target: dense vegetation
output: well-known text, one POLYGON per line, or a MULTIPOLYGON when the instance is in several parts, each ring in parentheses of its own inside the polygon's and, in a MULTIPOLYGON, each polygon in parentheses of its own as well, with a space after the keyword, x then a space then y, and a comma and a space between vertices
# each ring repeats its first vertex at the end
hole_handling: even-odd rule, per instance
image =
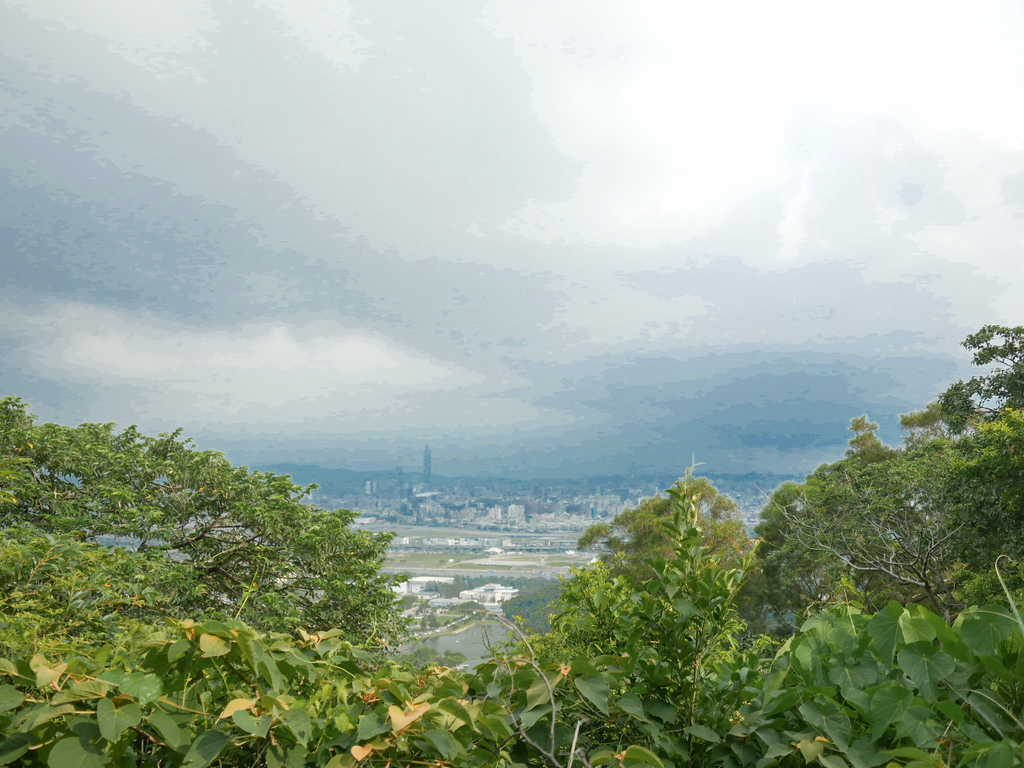
POLYGON ((746 539, 729 502, 704 479, 686 476, 666 494, 585 535, 609 554, 564 582, 549 611, 550 631, 524 634, 476 672, 464 673, 420 659, 425 669, 389 655, 403 628, 388 580, 377 572, 388 539, 351 530, 349 512, 313 509, 289 478, 240 469, 171 435, 150 438, 107 425, 39 426, 19 399, 0 400, 0 677, 0 765, 97 766, 167 765, 374 766, 804 766, 1009 766, 1024 762, 1024 624, 1017 610, 1023 581, 1024 328, 987 327, 967 340, 979 364, 1001 366, 947 391, 936 403, 903 419, 908 437, 900 448, 883 446, 867 416, 855 419, 847 456, 775 491, 761 519, 759 549, 746 539))

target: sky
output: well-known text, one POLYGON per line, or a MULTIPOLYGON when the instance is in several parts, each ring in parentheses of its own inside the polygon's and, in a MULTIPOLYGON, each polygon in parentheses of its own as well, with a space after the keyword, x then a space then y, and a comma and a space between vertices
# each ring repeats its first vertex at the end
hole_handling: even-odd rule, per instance
POLYGON ((1024 324, 1024 5, 1006 2, 822 2, 541 0, 90 0, 0 0, 0 394, 23 397, 42 421, 135 424, 150 434, 174 429, 251 467, 291 461, 357 469, 417 468, 429 443, 435 475, 573 477, 641 471, 682 473, 693 461, 709 472, 803 474, 843 454, 850 419, 866 412, 889 443, 899 441, 898 414, 921 408, 951 383, 974 372, 959 342, 985 324, 1024 324))

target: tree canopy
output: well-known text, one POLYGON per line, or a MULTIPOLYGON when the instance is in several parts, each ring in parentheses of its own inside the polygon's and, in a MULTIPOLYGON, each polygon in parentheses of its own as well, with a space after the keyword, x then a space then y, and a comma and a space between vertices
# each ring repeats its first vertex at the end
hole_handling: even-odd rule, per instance
MULTIPOLYGON (((27 404, 16 398, 0 399, 0 460, 4 461, 0 482, 0 536, 27 542, 49 535, 58 547, 73 542, 121 548, 147 576, 144 590, 130 599, 130 612, 138 617, 213 615, 229 615, 266 629, 344 627, 352 640, 395 640, 401 626, 390 586, 399 579, 378 573, 391 536, 351 529, 352 511, 320 509, 306 502, 311 487, 296 486, 288 477, 232 466, 220 452, 199 450, 177 432, 148 438, 132 426, 120 432, 114 424, 85 424, 75 427, 37 423, 27 404)), ((112 560, 89 556, 98 568, 112 560)))
POLYGON ((752 550, 753 543, 746 534, 735 502, 727 496, 720 494, 710 479, 688 474, 675 483, 668 493, 643 500, 638 506, 617 514, 610 523, 602 523, 591 526, 578 540, 578 548, 583 549, 601 548, 604 552, 602 558, 609 562, 618 572, 629 572, 641 577, 649 574, 647 562, 655 558, 669 556, 674 550, 674 541, 665 523, 672 515, 674 494, 679 494, 693 500, 698 513, 697 524, 701 528, 707 548, 737 562, 752 550))

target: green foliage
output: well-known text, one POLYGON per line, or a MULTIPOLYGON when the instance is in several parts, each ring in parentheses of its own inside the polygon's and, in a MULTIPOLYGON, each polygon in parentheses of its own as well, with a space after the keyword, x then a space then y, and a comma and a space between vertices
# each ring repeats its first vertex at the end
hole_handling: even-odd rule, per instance
POLYGON ((51 424, 36 425, 25 403, 15 398, 0 399, 0 453, 4 503, 0 504, 0 528, 29 526, 44 535, 123 547, 131 552, 140 572, 155 575, 147 599, 134 601, 134 613, 154 619, 166 613, 181 618, 200 614, 236 616, 262 628, 285 629, 301 624, 313 629, 345 625, 352 639, 394 639, 402 627, 389 586, 400 579, 377 572, 391 537, 350 529, 354 514, 345 510, 321 510, 302 502, 311 488, 296 486, 286 477, 234 467, 219 452, 199 450, 176 433, 147 438, 132 427, 118 433, 113 424, 84 424, 74 428, 51 424))
POLYGON ((955 765, 1013 765, 1024 759, 1024 725, 1020 716, 1024 693, 1021 625, 1003 609, 990 607, 964 612, 952 626, 920 606, 892 604, 870 618, 851 606, 837 607, 809 618, 799 635, 786 642, 751 699, 738 710, 736 722, 716 751, 725 765, 763 765, 766 759, 794 765, 815 762, 825 766, 911 765, 917 767, 955 765))
POLYGON ((531 638, 527 653, 496 660, 480 673, 509 690, 511 712, 522 750, 532 748, 557 765, 579 751, 593 765, 642 765, 700 764, 706 736, 728 728, 730 715, 739 703, 736 693, 719 687, 720 670, 743 658, 737 640, 741 627, 735 601, 753 559, 749 554, 734 568, 732 555, 708 550, 700 526, 707 524, 697 495, 688 497, 670 489, 671 513, 660 521, 663 536, 673 544, 670 556, 648 559, 645 571, 653 575, 641 582, 628 573, 615 574, 607 562, 575 570, 575 578, 565 583, 551 619, 552 631, 546 638, 531 638))
POLYGON ((1001 555, 1007 555, 1017 563, 1009 567, 1012 591, 1019 592, 1024 589, 1024 488, 1024 412, 1006 409, 998 418, 979 424, 974 432, 958 441, 956 454, 946 473, 949 502, 949 525, 958 532, 953 541, 955 556, 963 566, 957 582, 965 603, 1006 602, 1002 590, 992 574, 991 563, 1001 555))
POLYGON ((802 485, 785 485, 771 498, 756 532, 770 540, 764 551, 767 597, 776 611, 799 613, 809 607, 847 598, 834 590, 844 576, 852 581, 857 598, 875 611, 891 600, 927 602, 947 619, 962 606, 953 590, 957 525, 952 519, 950 472, 958 452, 948 440, 918 441, 900 450, 878 447, 873 439, 862 439, 873 426, 861 418, 853 421, 856 445, 843 460, 819 467, 802 485))
POLYGON ((77 643, 101 644, 112 639, 132 620, 147 616, 161 607, 171 608, 161 598, 175 586, 164 582, 169 574, 152 561, 135 557, 126 551, 83 542, 73 537, 39 533, 32 529, 0 529, 0 654, 34 653, 44 649, 70 648, 77 643))
POLYGON ((561 594, 563 581, 559 580, 534 580, 521 588, 519 594, 503 604, 504 615, 516 617, 516 623, 522 628, 540 634, 550 631, 549 615, 553 610, 555 602, 561 594))
POLYGON ((647 562, 655 558, 671 556, 675 546, 674 534, 670 525, 666 527, 666 522, 671 520, 675 506, 674 493, 692 499, 702 519, 701 525, 706 546, 714 551, 723 553, 737 564, 754 548, 739 517, 737 506, 733 500, 719 493, 709 479, 686 474, 667 494, 644 500, 635 508, 623 511, 614 518, 610 524, 598 524, 590 527, 577 542, 580 549, 602 548, 607 551, 603 557, 617 573, 628 573, 639 578, 650 577, 647 562))
POLYGON ((1024 408, 1024 326, 1011 327, 996 325, 987 325, 966 338, 962 345, 974 353, 972 362, 979 366, 996 365, 988 374, 973 377, 967 382, 960 381, 950 387, 940 398, 940 405, 954 432, 961 432, 973 425, 979 418, 983 420, 997 416, 1004 411, 1024 408))
POLYGON ((446 650, 443 655, 433 648, 424 646, 418 648, 411 654, 406 655, 402 659, 409 660, 415 667, 424 668, 432 666, 457 667, 467 661, 467 656, 459 651, 446 650))
POLYGON ((738 566, 706 547, 696 500, 672 491, 672 519, 665 522, 675 550, 646 564, 653 576, 642 583, 599 562, 566 584, 546 644, 497 657, 471 675, 434 665, 415 671, 354 647, 339 629, 295 636, 260 632, 237 620, 169 621, 161 628, 120 620, 138 596, 129 588, 101 590, 89 574, 111 573, 132 554, 46 536, 30 540, 3 564, 3 574, 17 574, 18 596, 4 604, 4 633, 23 615, 7 606, 45 602, 46 588, 59 597, 79 571, 90 586, 81 602, 64 601, 61 615, 85 625, 78 639, 94 632, 97 641, 9 652, 0 661, 0 763, 54 766, 181 766, 241 765, 353 767, 359 765, 555 766, 767 768, 771 765, 865 768, 876 766, 1010 766, 1024 760, 1024 627, 1015 609, 990 606, 963 611, 951 625, 920 605, 891 603, 871 617, 852 604, 813 614, 776 653, 765 646, 740 649, 736 602, 753 557, 738 566), (105 619, 124 630, 116 636, 92 624, 105 619))
POLYGON ((865 464, 869 464, 889 460, 894 456, 895 451, 882 443, 876 434, 879 424, 870 421, 866 415, 862 415, 851 420, 850 429, 855 435, 848 441, 850 446, 846 452, 846 458, 865 464))
POLYGON ((508 727, 502 705, 471 689, 463 676, 438 668, 414 674, 388 663, 371 664, 371 657, 342 640, 340 629, 295 639, 282 635, 264 635, 237 621, 207 621, 199 625, 187 620, 157 633, 138 633, 130 647, 112 654, 106 650, 54 660, 43 655, 0 661, 0 670, 12 683, 0 686, 0 766, 19 760, 47 766, 178 766, 242 765, 347 767, 357 765, 457 764, 461 766, 507 766, 508 727))

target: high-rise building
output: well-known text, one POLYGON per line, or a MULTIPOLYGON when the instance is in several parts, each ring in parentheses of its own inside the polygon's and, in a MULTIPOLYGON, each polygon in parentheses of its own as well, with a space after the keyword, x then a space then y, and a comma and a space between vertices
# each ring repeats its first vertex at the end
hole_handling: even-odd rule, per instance
POLYGON ((424 448, 423 467, 423 480, 425 486, 429 486, 431 482, 432 466, 432 459, 429 445, 424 448))

